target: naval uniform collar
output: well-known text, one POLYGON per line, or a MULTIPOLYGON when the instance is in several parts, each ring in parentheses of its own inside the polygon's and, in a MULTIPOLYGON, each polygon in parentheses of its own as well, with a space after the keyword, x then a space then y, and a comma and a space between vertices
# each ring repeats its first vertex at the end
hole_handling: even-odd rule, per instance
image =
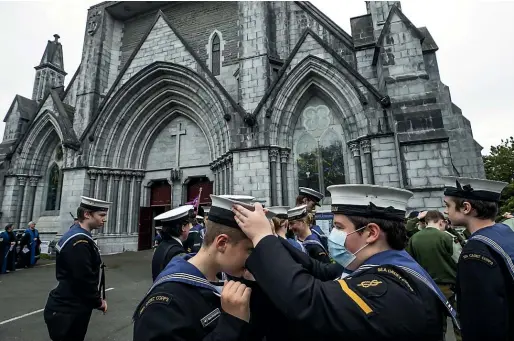
POLYGON ((182 242, 178 237, 172 236, 173 239, 180 243, 181 246, 183 246, 183 243, 182 242))

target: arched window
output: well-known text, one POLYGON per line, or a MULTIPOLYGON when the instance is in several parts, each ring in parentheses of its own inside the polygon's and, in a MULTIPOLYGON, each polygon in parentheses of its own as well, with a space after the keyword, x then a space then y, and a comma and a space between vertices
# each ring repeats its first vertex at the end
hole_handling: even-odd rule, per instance
POLYGON ((61 187, 62 189, 61 182, 61 173, 59 168, 57 164, 53 164, 53 166, 49 169, 48 174, 48 185, 46 203, 46 211, 60 210, 60 201, 61 187))
POLYGON ((214 76, 216 76, 220 75, 220 64, 221 50, 219 34, 215 33, 212 39, 211 56, 211 70, 214 76))
POLYGON ((344 149, 341 136, 333 129, 340 125, 336 123, 329 108, 325 105, 320 103, 319 99, 313 99, 305 108, 297 125, 295 134, 301 132, 297 140, 295 153, 297 169, 298 186, 311 188, 319 191, 330 197, 330 192, 325 190, 328 186, 336 184, 345 184, 344 149))

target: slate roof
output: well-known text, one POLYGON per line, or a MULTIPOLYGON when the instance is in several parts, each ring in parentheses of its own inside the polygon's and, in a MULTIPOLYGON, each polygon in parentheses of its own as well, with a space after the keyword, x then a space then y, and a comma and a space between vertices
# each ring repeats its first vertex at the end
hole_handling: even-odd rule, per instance
POLYGON ((420 31, 424 38, 421 45, 423 53, 424 52, 434 52, 438 50, 439 48, 437 44, 435 42, 429 31, 426 27, 420 27, 419 30, 420 31))
POLYGON ((52 66, 61 72, 64 72, 63 52, 61 43, 58 40, 59 36, 54 34, 55 40, 53 41, 48 40, 47 45, 44 52, 39 65, 35 68, 38 69, 47 66, 52 66))
POLYGON ((20 113, 21 118, 29 121, 33 119, 35 115, 38 104, 35 100, 32 100, 20 95, 16 95, 3 121, 3 122, 7 122, 9 117, 12 112, 14 105, 17 101, 18 105, 18 109, 20 113))

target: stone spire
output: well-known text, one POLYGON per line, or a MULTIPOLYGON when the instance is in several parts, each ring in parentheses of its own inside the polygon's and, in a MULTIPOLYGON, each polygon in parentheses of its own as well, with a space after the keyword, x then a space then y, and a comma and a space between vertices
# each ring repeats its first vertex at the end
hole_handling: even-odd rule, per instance
POLYGON ((49 40, 39 65, 35 67, 36 74, 33 91, 32 100, 41 101, 52 88, 63 86, 66 73, 64 70, 63 53, 62 46, 59 40, 60 36, 58 34, 54 34, 54 41, 49 40))

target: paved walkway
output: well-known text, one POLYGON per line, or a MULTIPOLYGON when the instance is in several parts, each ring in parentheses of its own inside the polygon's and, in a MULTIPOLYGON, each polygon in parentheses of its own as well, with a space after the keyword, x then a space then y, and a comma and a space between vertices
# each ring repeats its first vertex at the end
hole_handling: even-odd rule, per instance
MULTIPOLYGON (((90 341, 111 340, 127 341, 132 339, 132 315, 136 306, 149 288, 151 284, 151 273, 150 264, 153 253, 149 251, 142 252, 130 252, 102 257, 106 265, 106 287, 110 290, 106 293, 108 304, 108 311, 105 316, 99 311, 93 311, 86 339, 90 341)), ((56 286, 55 273, 55 261, 44 260, 33 269, 25 269, 4 275, 0 275, 0 300, 2 308, 0 312, 0 341, 50 341, 43 317, 42 309, 45 305, 49 291, 56 286)))

